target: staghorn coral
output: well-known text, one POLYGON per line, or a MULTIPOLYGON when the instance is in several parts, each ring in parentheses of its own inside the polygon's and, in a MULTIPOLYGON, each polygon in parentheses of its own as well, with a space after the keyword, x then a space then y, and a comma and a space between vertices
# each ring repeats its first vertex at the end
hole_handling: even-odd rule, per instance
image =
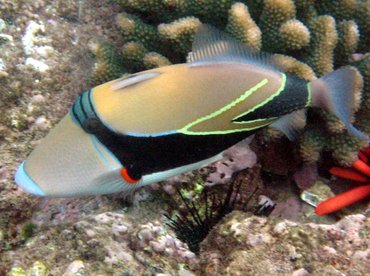
POLYGON ((335 49, 335 59, 334 57, 335 66, 338 67, 345 64, 350 59, 350 55, 355 52, 358 47, 359 37, 358 27, 355 21, 351 20, 345 20, 337 23, 338 37, 338 43, 335 49))
POLYGON ((187 54, 191 48, 193 38, 196 31, 201 24, 200 20, 194 17, 185 17, 168 24, 159 24, 158 29, 159 34, 163 40, 165 42, 169 43, 174 46, 173 50, 181 54, 187 54))
POLYGON ((250 47, 259 50, 261 47, 261 31, 257 25, 251 17, 247 6, 242 3, 236 3, 229 9, 229 18, 228 22, 226 26, 226 31, 250 47))
MULTIPOLYGON (((128 72, 132 72, 185 61, 187 53, 191 51, 191 43, 197 27, 202 23, 211 24, 227 32, 252 48, 273 53, 277 62, 285 71, 293 73, 306 80, 312 80, 332 71, 341 66, 350 65, 355 66, 359 71, 356 91, 356 116, 352 119, 358 127, 369 133, 369 76, 369 59, 365 57, 362 61, 353 62, 354 53, 369 53, 370 7, 368 0, 326 0, 322 1, 284 0, 233 1, 229 0, 218 1, 212 0, 171 1, 157 0, 115 0, 122 7, 123 12, 117 15, 116 21, 125 41, 123 48, 124 66, 128 72), (362 89, 362 104, 359 106, 362 89)), ((355 153, 364 146, 362 142, 348 135, 342 123, 334 116, 322 111, 314 110, 309 112, 308 126, 304 132, 298 148, 303 161, 313 162, 319 160, 322 150, 332 152, 335 160, 343 165, 350 165, 357 158, 355 153)))
POLYGON ((142 43, 138 42, 127 42, 122 48, 122 59, 124 64, 129 64, 131 69, 135 71, 139 71, 167 65, 170 65, 171 63, 167 58, 156 52, 150 52, 146 49, 142 43))
POLYGON ((359 127, 365 131, 365 132, 370 133, 369 115, 370 113, 370 84, 369 86, 370 80, 370 57, 369 55, 365 56, 362 60, 352 63, 360 72, 363 78, 364 87, 363 88, 361 105, 360 108, 357 113, 356 120, 357 123, 359 127))
POLYGON ((150 52, 146 54, 145 53, 143 60, 144 65, 145 69, 150 69, 159 67, 164 66, 170 65, 171 63, 167 58, 155 52, 150 52))
POLYGON ((122 62, 122 57, 114 50, 113 46, 106 42, 99 40, 94 39, 90 41, 88 46, 90 50, 96 58, 95 66, 94 67, 91 78, 94 84, 100 84, 119 77, 126 72, 122 62))
POLYGON ((333 52, 337 42, 337 34, 336 29, 335 22, 334 18, 330 16, 325 15, 323 16, 319 16, 315 18, 310 21, 309 28, 312 33, 312 37, 310 43, 308 47, 308 55, 305 59, 306 63, 311 66, 318 76, 321 76, 332 71, 333 71, 333 52))
POLYGON ((310 40, 310 33, 306 26, 300 21, 295 19, 292 19, 287 21, 280 26, 279 31, 281 42, 285 48, 288 48, 292 50, 297 50, 301 49, 306 46, 307 46, 310 40))
POLYGON ((263 49, 269 51, 274 51, 276 48, 276 46, 281 47, 281 42, 279 34, 279 29, 283 23, 289 20, 294 19, 295 15, 295 7, 293 1, 269 0, 264 1, 264 7, 261 14, 259 21, 260 21, 260 27, 262 32, 263 42, 263 49))

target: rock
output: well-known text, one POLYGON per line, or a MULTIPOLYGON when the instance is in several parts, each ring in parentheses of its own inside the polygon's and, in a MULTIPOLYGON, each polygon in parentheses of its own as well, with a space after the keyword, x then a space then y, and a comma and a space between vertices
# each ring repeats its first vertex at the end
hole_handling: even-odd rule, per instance
POLYGON ((0 18, 0 32, 1 32, 6 28, 6 24, 4 20, 0 18))
POLYGON ((303 191, 307 189, 312 186, 317 179, 318 177, 317 167, 316 164, 311 164, 305 163, 298 171, 294 173, 293 178, 297 185, 299 189, 303 191))
POLYGON ((369 253, 367 233, 369 229, 370 219, 362 215, 356 215, 348 216, 336 223, 331 225, 310 223, 297 223, 286 220, 264 219, 239 211, 235 211, 225 217, 221 223, 215 226, 207 237, 201 244, 200 257, 204 273, 211 266, 215 268, 213 258, 210 257, 210 252, 218 252, 217 258, 223 260, 212 273, 216 275, 336 275, 364 275, 370 270, 367 257, 369 253))
POLYGON ((26 271, 23 267, 18 265, 19 266, 15 266, 11 268, 11 269, 7 274, 7 276, 27 276, 26 271))
POLYGON ((49 70, 49 66, 44 62, 31 57, 28 57, 25 62, 25 64, 30 66, 34 68, 36 71, 43 72, 47 72, 45 71, 49 70))
POLYGON ((51 275, 49 268, 43 263, 40 261, 35 261, 32 266, 28 272, 27 275, 34 276, 47 276, 51 275))
POLYGON ((46 130, 50 129, 51 125, 50 121, 44 116, 41 116, 37 118, 36 119, 33 125, 36 128, 42 130, 46 130))
POLYGON ((45 97, 42 95, 40 94, 36 94, 38 95, 34 95, 31 99, 32 104, 33 103, 40 104, 45 102, 45 97))
POLYGON ((69 265, 67 269, 62 276, 82 276, 84 275, 85 267, 83 261, 79 260, 75 260, 69 265))
POLYGON ((298 269, 294 271, 293 270, 292 276, 307 276, 309 275, 308 271, 303 268, 299 268, 301 269, 298 269))
POLYGON ((243 170, 247 168, 251 168, 255 165, 257 161, 257 157, 255 153, 250 149, 249 144, 252 138, 248 138, 244 140, 226 150, 223 154, 224 158, 210 165, 209 167, 214 168, 214 172, 209 174, 206 180, 207 186, 212 186, 216 184, 223 184, 228 182, 231 178, 234 173, 243 170))

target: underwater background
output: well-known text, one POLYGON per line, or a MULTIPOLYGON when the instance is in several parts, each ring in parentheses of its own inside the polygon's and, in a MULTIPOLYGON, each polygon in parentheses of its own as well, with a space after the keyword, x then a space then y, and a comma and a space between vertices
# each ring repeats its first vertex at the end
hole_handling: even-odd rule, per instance
MULTIPOLYGON (((362 153, 367 159, 367 144, 349 135, 340 121, 332 115, 315 109, 309 110, 306 128, 298 140, 291 142, 275 130, 265 129, 227 151, 224 159, 206 167, 141 190, 128 199, 118 195, 61 199, 39 198, 27 194, 15 185, 13 179, 16 168, 47 133, 67 112, 75 98, 85 89, 131 73, 175 63, 185 62, 196 30, 203 22, 225 31, 252 48, 272 53, 281 67, 305 80, 312 80, 342 66, 355 66, 358 74, 356 112, 353 120, 359 129, 370 135, 370 19, 370 1, 362 0, 319 1, 268 0, 242 1, 220 0, 146 0, 86 1, 58 0, 16 1, 0 0, 0 275, 300 275, 364 275, 369 272, 369 203, 366 199, 329 216, 317 216, 312 205, 359 185, 358 181, 333 176, 330 172, 352 166, 362 153)), ((370 177, 365 175, 363 182, 368 183, 370 177)))

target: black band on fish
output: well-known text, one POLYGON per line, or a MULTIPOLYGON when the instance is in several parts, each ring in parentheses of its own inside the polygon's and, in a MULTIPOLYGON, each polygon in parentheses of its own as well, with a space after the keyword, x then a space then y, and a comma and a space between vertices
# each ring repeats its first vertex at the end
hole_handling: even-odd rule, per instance
MULTIPOLYGON (((115 132, 103 123, 95 111, 91 98, 91 92, 90 90, 83 93, 76 101, 72 108, 72 114, 86 132, 93 135, 114 154, 117 159, 127 168, 130 175, 136 179, 146 174, 158 172, 204 160, 217 154, 252 134, 257 130, 218 135, 188 135, 177 133, 155 137, 137 137, 115 132)), ((251 113, 237 119, 241 121, 279 116, 306 106, 308 95, 306 82, 299 80, 297 85, 297 79, 289 75, 284 90, 274 100, 263 105, 251 113)))
POLYGON ((94 129, 99 125, 98 123, 94 123, 94 121, 100 121, 100 120, 96 113, 93 105, 91 99, 91 90, 92 92, 91 88, 90 90, 84 92, 77 98, 72 107, 71 110, 73 116, 72 117, 79 123, 80 127, 86 131, 88 133, 93 134, 94 129))
POLYGON ((91 89, 78 96, 71 110, 71 115, 84 131, 95 136, 103 145, 107 147, 124 166, 132 178, 139 179, 142 175, 172 169, 172 168, 194 163, 214 156, 245 138, 254 133, 256 131, 249 131, 227 134, 229 135, 210 135, 194 136, 177 133, 158 137, 137 137, 118 133, 112 130, 105 125, 98 116, 94 108, 91 98, 91 89))
POLYGON ((234 121, 239 122, 243 122, 250 121, 258 119, 265 118, 279 117, 297 110, 305 108, 309 99, 309 92, 307 86, 307 82, 291 74, 287 74, 286 83, 284 89, 280 94, 267 103, 259 107, 253 111, 249 113, 234 120, 234 121))

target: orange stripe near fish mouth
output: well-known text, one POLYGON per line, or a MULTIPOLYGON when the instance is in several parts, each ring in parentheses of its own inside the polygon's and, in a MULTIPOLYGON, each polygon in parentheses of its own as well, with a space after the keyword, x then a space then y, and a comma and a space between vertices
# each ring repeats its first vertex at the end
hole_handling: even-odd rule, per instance
POLYGON ((141 177, 140 179, 135 179, 131 177, 128 173, 127 169, 126 168, 122 168, 120 172, 122 177, 126 182, 130 184, 134 184, 140 181, 141 177))

